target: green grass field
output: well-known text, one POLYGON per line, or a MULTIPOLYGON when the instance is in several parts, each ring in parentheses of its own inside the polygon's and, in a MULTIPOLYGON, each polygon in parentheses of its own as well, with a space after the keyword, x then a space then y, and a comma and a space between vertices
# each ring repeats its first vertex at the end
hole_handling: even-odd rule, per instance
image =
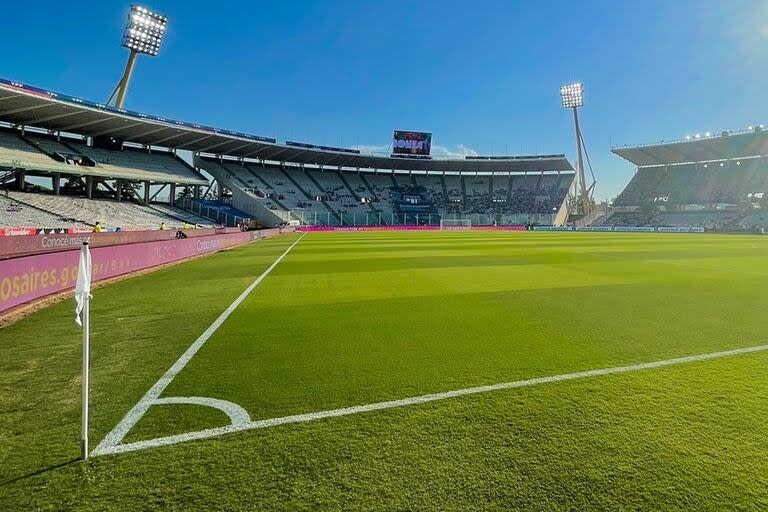
MULTIPOLYGON (((73 301, 68 299, 0 331, 0 510, 764 510, 768 504, 768 351, 463 396, 438 401, 258 429, 79 461, 80 333, 73 320, 73 301)), ((644 363, 768 344, 768 238, 750 236, 580 233, 399 232, 307 234, 222 324, 163 391, 161 397, 207 397, 239 404, 254 422, 486 385, 644 363)), ((300 236, 295 234, 269 239, 96 289, 92 305, 92 440, 99 443, 221 313, 300 236)), ((222 411, 197 404, 153 405, 123 439, 126 444, 225 426, 230 420, 222 411)))

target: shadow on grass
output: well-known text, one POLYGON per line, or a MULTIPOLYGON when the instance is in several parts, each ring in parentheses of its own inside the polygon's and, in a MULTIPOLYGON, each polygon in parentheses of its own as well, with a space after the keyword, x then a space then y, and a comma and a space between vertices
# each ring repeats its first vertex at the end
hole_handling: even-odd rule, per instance
POLYGON ((0 488, 23 480, 35 476, 47 473, 47 472, 70 465, 77 462, 81 460, 79 457, 73 459, 43 468, 37 470, 5 481, 0 482, 0 488))

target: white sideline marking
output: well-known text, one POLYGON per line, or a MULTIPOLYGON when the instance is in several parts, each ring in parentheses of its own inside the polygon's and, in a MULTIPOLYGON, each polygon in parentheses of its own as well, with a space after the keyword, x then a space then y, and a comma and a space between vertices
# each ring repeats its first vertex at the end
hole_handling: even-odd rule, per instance
POLYGON ((591 377, 625 373, 658 368, 686 363, 702 361, 764 351, 768 350, 768 345, 749 347, 624 366, 599 369, 475 387, 424 395, 391 401, 380 402, 363 405, 261 420, 152 439, 133 443, 104 445, 103 441, 92 455, 102 455, 122 453, 174 444, 187 441, 204 439, 241 431, 264 428, 293 423, 299 423, 399 407, 494 391, 526 387, 591 377))
POLYGON ((304 233, 277 258, 257 279, 252 282, 218 318, 192 344, 167 371, 147 392, 141 399, 126 415, 92 452, 93 456, 109 452, 106 451, 121 443, 122 439, 146 412, 175 377, 188 363, 191 359, 235 310, 248 296, 275 268, 304 237, 307 233, 304 233))

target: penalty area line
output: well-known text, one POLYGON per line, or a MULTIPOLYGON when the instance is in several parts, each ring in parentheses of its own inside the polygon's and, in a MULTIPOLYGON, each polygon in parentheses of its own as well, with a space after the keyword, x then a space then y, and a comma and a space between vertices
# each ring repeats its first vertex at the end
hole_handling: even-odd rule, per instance
POLYGON ((768 351, 768 344, 729 350, 616 367, 612 367, 529 379, 460 389, 390 401, 379 402, 349 407, 240 423, 231 425, 130 443, 99 446, 94 454, 99 455, 117 454, 171 445, 184 442, 211 438, 242 431, 266 428, 287 424, 300 423, 375 411, 403 407, 470 395, 527 387, 592 377, 620 374, 717 359, 752 353, 768 351))
POLYGON ((112 452, 108 450, 120 445, 124 437, 143 416, 180 371, 187 365, 192 358, 229 317, 251 293, 277 266, 304 237, 306 232, 297 239, 258 277, 252 282, 202 334, 198 337, 166 372, 145 394, 139 401, 90 454, 97 455, 112 452))

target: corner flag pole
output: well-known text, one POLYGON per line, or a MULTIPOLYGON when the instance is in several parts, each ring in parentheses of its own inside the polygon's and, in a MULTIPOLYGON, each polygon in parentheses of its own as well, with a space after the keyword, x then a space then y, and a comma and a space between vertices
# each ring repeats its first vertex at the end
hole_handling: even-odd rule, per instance
POLYGON ((82 326, 83 331, 82 338, 82 403, 80 452, 80 458, 84 460, 88 458, 89 390, 89 358, 90 312, 89 304, 91 296, 90 294, 92 265, 88 242, 83 242, 78 267, 77 283, 75 292, 76 308, 76 323, 82 326))
POLYGON ((82 411, 81 434, 81 459, 88 459, 88 429, 89 419, 88 417, 89 411, 89 338, 90 330, 89 299, 86 299, 83 314, 84 319, 83 326, 82 368, 82 411))

